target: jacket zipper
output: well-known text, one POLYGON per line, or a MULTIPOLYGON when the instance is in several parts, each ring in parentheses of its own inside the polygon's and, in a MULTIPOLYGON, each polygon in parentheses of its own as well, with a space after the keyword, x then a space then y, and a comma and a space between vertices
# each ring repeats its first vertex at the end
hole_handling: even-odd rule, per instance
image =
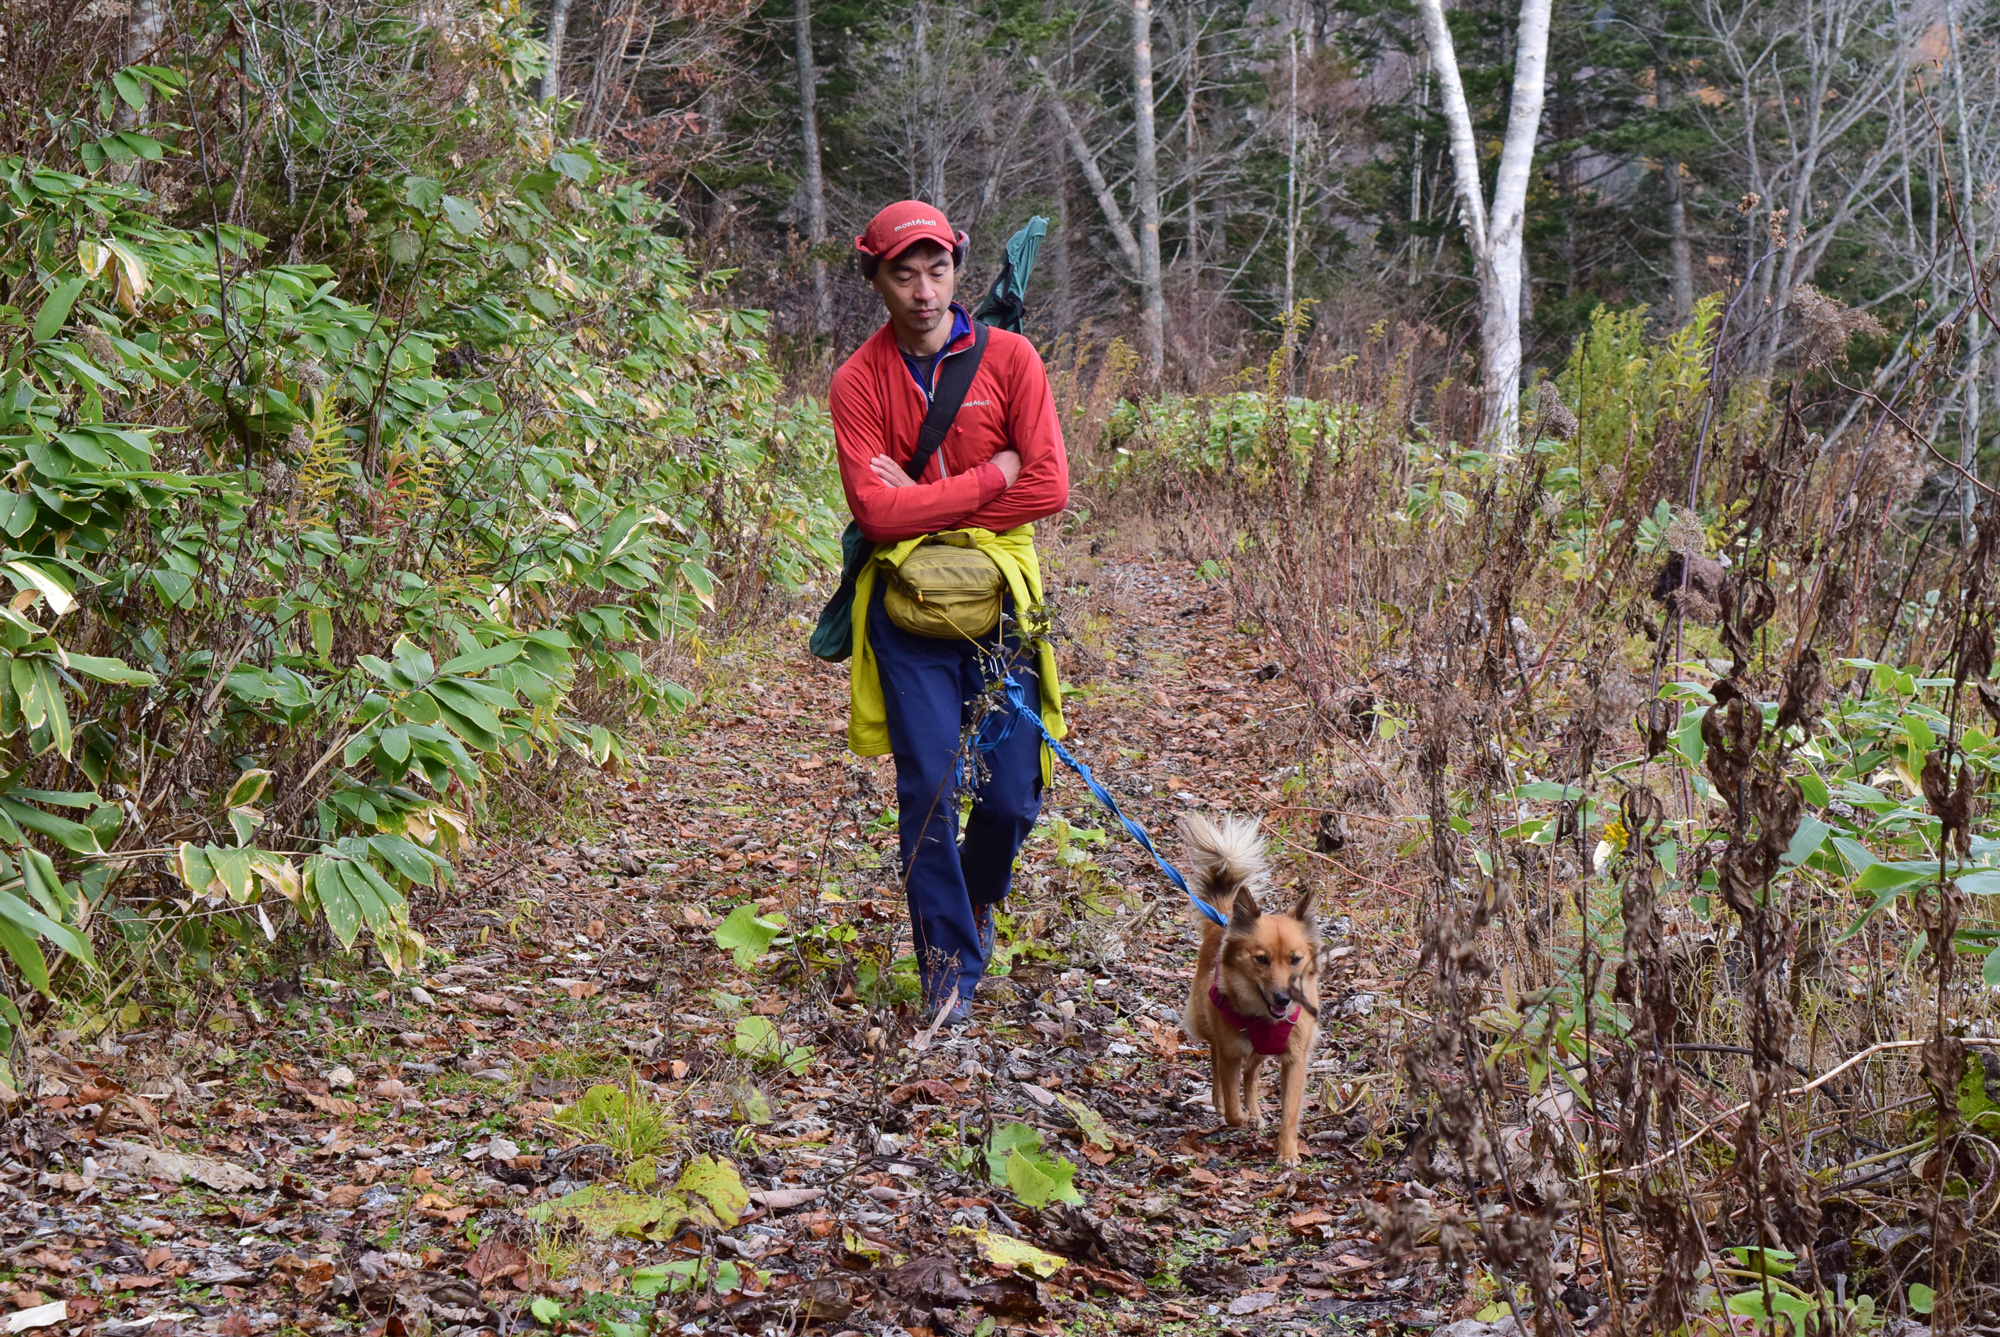
MULTIPOLYGON (((934 398, 936 385, 941 378, 943 363, 951 357, 970 350, 970 344, 967 349, 947 350, 938 360, 933 369, 931 387, 921 388, 924 395, 927 412, 934 398)), ((940 472, 940 481, 951 477, 945 453, 950 434, 947 430, 946 440, 941 442, 934 456, 937 461, 940 472)))

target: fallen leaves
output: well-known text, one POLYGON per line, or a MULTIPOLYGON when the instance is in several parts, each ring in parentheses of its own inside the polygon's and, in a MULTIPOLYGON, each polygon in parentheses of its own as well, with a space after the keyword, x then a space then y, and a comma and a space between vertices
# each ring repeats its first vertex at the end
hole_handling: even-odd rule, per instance
POLYGON ((297 1277, 295 1284, 300 1295, 309 1299, 316 1297, 330 1288, 337 1274, 336 1264, 329 1258, 317 1258, 307 1262, 304 1270, 297 1277))
POLYGON ((518 1289, 529 1290, 530 1258, 518 1245, 494 1237, 483 1242, 465 1261, 465 1270, 474 1282, 484 1288, 504 1280, 514 1279, 518 1289))
POLYGON ((177 1183, 190 1179, 222 1192, 262 1191, 267 1185, 262 1177, 238 1165, 203 1156, 160 1150, 135 1142, 113 1141, 106 1144, 115 1154, 125 1169, 142 1178, 158 1177, 177 1183))
POLYGON ((1321 1227, 1329 1227, 1334 1218, 1322 1208, 1312 1208, 1290 1215, 1287 1219, 1287 1224, 1290 1230, 1299 1235, 1321 1235, 1321 1227))
POLYGON ((169 1278, 147 1275, 118 1274, 109 1278, 109 1284, 114 1291, 123 1292, 157 1288, 169 1284, 169 1278))
POLYGON ((1064 1258, 1025 1241, 983 1229, 968 1233, 979 1258, 1002 1268, 1023 1270, 1040 1277, 1048 1277, 1069 1264, 1064 1258))
POLYGON ((419 1196, 414 1205, 414 1210, 424 1216, 443 1221, 455 1226, 460 1224, 472 1214, 474 1207, 456 1205, 446 1196, 436 1193, 424 1193, 419 1196))
POLYGON ((356 1102, 331 1095, 328 1082, 323 1078, 307 1080, 303 1078, 300 1070, 295 1064, 268 1062, 260 1066, 259 1071, 263 1077, 316 1110, 341 1119, 358 1114, 360 1107, 356 1102))
POLYGON ((889 1093, 889 1102, 896 1106, 906 1105, 920 1097, 925 1097, 925 1103, 949 1104, 957 1093, 948 1083, 935 1079, 925 1079, 898 1086, 889 1093))
POLYGON ((4 1331, 9 1334, 31 1331, 53 1326, 67 1321, 69 1317, 69 1308, 66 1301, 60 1300, 19 1310, 6 1317, 4 1331))

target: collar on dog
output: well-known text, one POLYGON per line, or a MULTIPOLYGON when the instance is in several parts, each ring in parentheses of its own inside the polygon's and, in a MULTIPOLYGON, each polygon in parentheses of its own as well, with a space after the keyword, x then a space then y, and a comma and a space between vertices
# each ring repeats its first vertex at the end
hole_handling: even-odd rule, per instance
POLYGON ((1245 1017, 1235 1010, 1219 990, 1217 981, 1212 979, 1208 992, 1211 1001, 1226 1022, 1250 1039, 1254 1053, 1269 1056, 1285 1053, 1289 1038, 1300 1011, 1299 1006, 1295 1003, 1283 1020, 1275 1021, 1245 1017))

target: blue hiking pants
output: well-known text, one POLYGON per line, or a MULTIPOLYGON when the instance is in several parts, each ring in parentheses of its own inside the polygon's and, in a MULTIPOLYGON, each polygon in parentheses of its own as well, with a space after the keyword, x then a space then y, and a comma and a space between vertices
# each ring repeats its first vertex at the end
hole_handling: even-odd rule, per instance
MULTIPOLYGON (((1014 724, 1002 743, 982 757, 987 774, 976 782, 962 842, 959 837, 959 770, 965 736, 986 677, 983 662, 1000 643, 999 629, 976 646, 971 641, 914 635, 896 627, 883 609, 883 582, 878 581, 868 614, 866 631, 878 665, 896 774, 900 844, 917 961, 927 1004, 939 1004, 956 985, 961 1000, 970 1000, 987 966, 975 925, 976 909, 1000 904, 1009 891, 1014 862, 1037 817, 1041 798, 1040 733, 1028 722, 989 715, 983 729, 989 739, 1014 724)), ((1026 703, 1039 702, 1039 683, 1033 662, 1010 634, 1004 648, 1026 703)))

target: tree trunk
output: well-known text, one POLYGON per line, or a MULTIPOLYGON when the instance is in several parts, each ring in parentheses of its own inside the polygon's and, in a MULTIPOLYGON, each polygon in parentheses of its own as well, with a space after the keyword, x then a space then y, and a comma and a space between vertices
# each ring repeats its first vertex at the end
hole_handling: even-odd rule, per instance
MULTIPOLYGON (((1185 257, 1187 269, 1186 293, 1183 299, 1183 330, 1192 324, 1198 332, 1205 326, 1201 287, 1202 250, 1199 118, 1196 101, 1200 86, 1200 49, 1201 27, 1191 2, 1184 17, 1187 40, 1183 78, 1186 90, 1185 141, 1186 182, 1185 257)), ((1202 369, 1206 369, 1206 350, 1204 346, 1202 369)))
POLYGON ((580 129, 585 136, 597 137, 606 130, 609 120, 605 112, 607 96, 624 80, 626 59, 631 43, 631 34, 639 16, 639 0, 611 0, 599 30, 599 47, 591 74, 590 90, 580 122, 580 129))
MULTIPOLYGON (((1406 286, 1412 288, 1418 286, 1420 251, 1416 225, 1422 221, 1425 154, 1426 147, 1420 119, 1417 127, 1413 132, 1409 205, 1409 249, 1406 286)), ((1417 84, 1419 114, 1429 106, 1430 60, 1429 48, 1424 48, 1421 71, 1417 84)))
MULTIPOLYGON (((1669 241, 1669 291, 1673 322, 1677 329, 1691 317, 1693 306, 1693 289, 1691 239, 1687 229, 1684 172, 1683 164, 1674 159, 1662 163, 1662 181, 1666 200, 1669 241)), ((1655 53, 1657 108, 1663 115, 1670 110, 1674 91, 1667 70, 1665 56, 1655 53)))
MULTIPOLYGON (((1977 304, 1968 314, 1966 335, 1967 359, 1961 408, 1959 466, 1964 472, 1960 480, 1961 542, 1971 545, 1976 537, 1973 518, 1978 496, 1975 483, 1981 414, 1981 368, 1986 334, 1977 304)), ((1952 72, 1952 90, 1957 121, 1960 171, 1956 195, 1962 223, 1968 237, 1978 237, 1977 223, 1969 216, 1974 206, 1975 183, 1970 144, 1972 129, 1968 116, 1965 96, 1963 59, 1957 27, 1955 3, 1946 0, 1945 25, 1952 72)), ((1967 275, 1971 289, 1976 297, 1983 279, 1976 270, 1967 275)))
POLYGON ((1469 112, 1448 27, 1439 0, 1420 0, 1419 7, 1429 51, 1429 67, 1437 73, 1441 108, 1446 121, 1456 192, 1459 196, 1468 240, 1476 256, 1483 255, 1487 247, 1487 224, 1485 200, 1469 112))
POLYGON ((1282 317, 1288 329, 1296 299, 1295 282, 1296 258, 1299 223, 1298 194, 1298 110, 1297 106, 1298 34, 1296 27, 1290 35, 1289 85, 1288 112, 1289 119, 1286 188, 1286 222, 1283 301, 1282 317))
POLYGON ((1669 285, 1674 324, 1677 328, 1691 317, 1694 302, 1690 235, 1687 228, 1683 168, 1679 162, 1669 161, 1663 165, 1663 180, 1666 190, 1669 233, 1669 285))
MULTIPOLYGON (((119 59, 119 68, 145 63, 159 45, 164 34, 166 15, 164 0, 132 0, 121 37, 119 59)), ((112 121, 115 130, 134 130, 144 107, 133 108, 120 97, 115 104, 112 121)), ((150 100, 150 86, 141 81, 142 104, 150 100)))
POLYGON ((1137 238, 1140 297, 1140 349, 1144 373, 1149 383, 1158 381, 1163 367, 1165 311, 1161 285, 1158 171, 1151 44, 1151 0, 1133 0, 1133 33, 1132 64, 1135 142, 1134 196, 1139 225, 1137 238))
POLYGON ((1051 108, 1075 161, 1097 200, 1107 225, 1124 258, 1136 274, 1141 268, 1140 247, 1092 152, 1075 123, 1048 73, 1032 55, 1028 63, 1042 78, 1051 95, 1051 108))
POLYGON ((794 0, 796 58, 800 105, 800 122, 808 244, 813 252, 810 263, 813 292, 813 327, 818 334, 828 333, 831 322, 831 301, 825 257, 820 253, 827 236, 826 210, 821 149, 816 110, 816 76, 811 33, 812 0, 794 0))
POLYGON ((948 204, 945 198, 945 164, 935 96, 933 62, 929 39, 931 15, 928 3, 919 3, 913 14, 913 35, 921 117, 918 193, 917 197, 944 210, 948 204))
MULTIPOLYGON (((119 68, 145 63, 158 47, 164 35, 166 16, 164 0, 133 0, 121 35, 119 57, 119 68)), ((120 98, 116 99, 111 123, 115 130, 133 130, 138 126, 145 107, 150 101, 150 86, 142 80, 139 85, 142 106, 135 108, 120 98)), ((139 162, 109 164, 106 175, 113 180, 124 181, 136 176, 139 162)))
POLYGON ((1490 210, 1486 206, 1470 116, 1441 0, 1418 0, 1448 127, 1457 188, 1474 261, 1480 302, 1483 419, 1482 435, 1492 449, 1510 452, 1517 443, 1522 348, 1521 331, 1525 273, 1524 238, 1525 204, 1543 103, 1552 0, 1522 0, 1517 31, 1514 78, 1509 114, 1490 210))
MULTIPOLYGON (((723 82, 719 79, 709 79, 702 89, 697 102, 701 138, 704 142, 702 159, 711 160, 720 152, 725 132, 726 109, 723 94, 723 82)), ((706 232, 711 239, 720 237, 728 227, 733 206, 720 190, 704 182, 707 198, 698 211, 706 232)))
POLYGON ((1486 373, 1487 433, 1506 449, 1514 446, 1522 362, 1521 332, 1527 276, 1524 248, 1525 207, 1543 106, 1552 11, 1552 0, 1523 0, 1519 21, 1509 119, 1495 185, 1489 235, 1495 299, 1489 321, 1494 327, 1494 353, 1486 373))
POLYGON ((1058 332, 1065 333, 1072 331, 1076 323, 1073 261, 1070 237, 1071 227, 1069 175, 1063 143, 1050 144, 1049 167, 1054 179, 1054 224, 1048 239, 1051 250, 1051 265, 1055 288, 1054 318, 1058 332))
POLYGON ((544 103, 554 102, 560 95, 560 65, 572 0, 552 0, 544 43, 548 49, 548 65, 539 83, 538 100, 544 103))
POLYGON ((996 202, 1009 168, 1013 163, 1015 148, 1021 129, 1030 119, 1041 93, 1039 87, 1030 87, 1011 118, 1012 122, 1002 138, 989 144, 988 168, 983 181, 977 205, 966 230, 974 232, 976 249, 976 229, 996 202))

